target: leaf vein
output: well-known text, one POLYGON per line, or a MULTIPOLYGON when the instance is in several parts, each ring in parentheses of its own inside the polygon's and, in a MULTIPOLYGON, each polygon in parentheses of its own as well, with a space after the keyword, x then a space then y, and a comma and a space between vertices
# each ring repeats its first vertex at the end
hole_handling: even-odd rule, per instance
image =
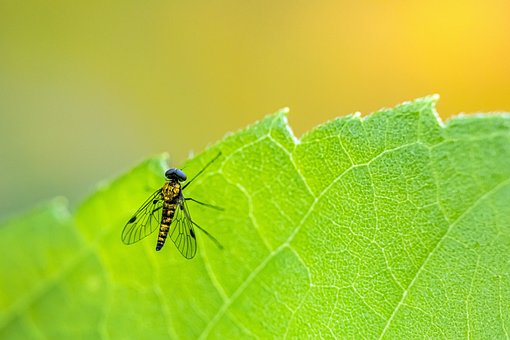
POLYGON ((457 224, 460 221, 472 211, 478 204, 510 183, 510 178, 507 178, 481 196, 475 201, 460 215, 450 224, 446 231, 439 240, 434 247, 427 256, 409 284, 403 293, 401 298, 391 315, 388 319, 378 339, 382 339, 385 334, 389 328, 400 308, 403 305, 408 293, 422 273, 431 258, 437 251, 442 244, 448 237, 450 233, 457 224))
POLYGON ((333 180, 331 184, 326 187, 314 200, 307 211, 303 216, 299 223, 292 234, 277 248, 265 257, 255 269, 246 278, 239 286, 229 299, 218 309, 218 311, 204 329, 199 338, 201 339, 205 339, 214 326, 221 318, 232 304, 242 293, 246 288, 262 270, 272 258, 278 254, 287 246, 288 246, 297 234, 308 217, 311 214, 320 198, 326 194, 336 182, 342 178, 347 173, 354 168, 367 165, 386 154, 392 152, 421 143, 416 141, 415 142, 404 144, 394 148, 385 150, 374 157, 365 164, 354 165, 346 169, 333 180))

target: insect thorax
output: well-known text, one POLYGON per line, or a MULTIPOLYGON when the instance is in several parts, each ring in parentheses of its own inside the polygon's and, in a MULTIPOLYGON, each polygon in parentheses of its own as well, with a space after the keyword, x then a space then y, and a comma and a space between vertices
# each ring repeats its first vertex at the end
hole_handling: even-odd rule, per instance
POLYGON ((181 190, 181 186, 179 182, 177 181, 170 181, 166 183, 165 183, 163 187, 161 192, 163 200, 167 202, 175 200, 180 194, 181 190))

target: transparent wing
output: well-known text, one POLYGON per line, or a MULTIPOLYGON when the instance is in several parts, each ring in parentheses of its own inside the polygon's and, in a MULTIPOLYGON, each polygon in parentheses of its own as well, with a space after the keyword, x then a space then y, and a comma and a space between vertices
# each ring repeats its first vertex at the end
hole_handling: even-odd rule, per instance
POLYGON ((185 258, 190 259, 195 256, 197 249, 197 244, 195 231, 193 226, 194 224, 183 199, 179 202, 179 206, 176 210, 170 229, 169 235, 179 251, 185 258))
POLYGON ((151 195, 142 205, 130 220, 126 224, 122 232, 121 239, 126 244, 132 244, 139 241, 149 235, 160 226, 163 202, 161 194, 161 189, 159 189, 151 195))

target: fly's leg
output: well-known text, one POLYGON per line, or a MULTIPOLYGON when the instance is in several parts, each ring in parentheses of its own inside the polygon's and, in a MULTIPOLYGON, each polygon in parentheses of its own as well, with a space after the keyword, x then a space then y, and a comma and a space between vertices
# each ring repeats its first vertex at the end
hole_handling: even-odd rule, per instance
POLYGON ((213 241, 219 249, 223 249, 223 247, 219 241, 213 236, 208 232, 197 224, 197 223, 193 221, 188 211, 185 207, 184 202, 187 200, 195 202, 202 205, 217 209, 221 209, 221 208, 211 205, 195 200, 191 198, 183 198, 183 200, 181 200, 181 208, 184 213, 187 220, 199 229, 213 241))
POLYGON ((191 223, 198 228, 212 240, 216 245, 219 249, 224 249, 220 242, 213 236, 204 229, 201 227, 196 223, 190 219, 191 223))
POLYGON ((199 201, 189 197, 187 198, 183 198, 187 201, 191 201, 201 205, 204 206, 221 211, 224 211, 224 209, 220 207, 213 205, 202 202, 199 201))

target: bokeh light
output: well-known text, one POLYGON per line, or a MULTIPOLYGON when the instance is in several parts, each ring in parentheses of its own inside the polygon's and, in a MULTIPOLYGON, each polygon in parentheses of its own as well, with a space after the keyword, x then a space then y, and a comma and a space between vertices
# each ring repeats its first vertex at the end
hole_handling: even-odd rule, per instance
POLYGON ((277 1, 214 1, 80 2, 58 1, 29 1, 4 1, 0 2, 0 134, 1 138, 0 185, 1 196, 0 217, 9 216, 56 195, 65 195, 74 206, 103 179, 111 178, 149 156, 162 152, 170 153, 174 165, 179 165, 191 151, 198 152, 230 131, 241 128, 282 107, 290 107, 289 121, 298 136, 321 122, 356 111, 366 113, 436 92, 441 95, 438 110, 443 119, 460 112, 508 111, 510 107, 510 19, 510 1, 277 1))

